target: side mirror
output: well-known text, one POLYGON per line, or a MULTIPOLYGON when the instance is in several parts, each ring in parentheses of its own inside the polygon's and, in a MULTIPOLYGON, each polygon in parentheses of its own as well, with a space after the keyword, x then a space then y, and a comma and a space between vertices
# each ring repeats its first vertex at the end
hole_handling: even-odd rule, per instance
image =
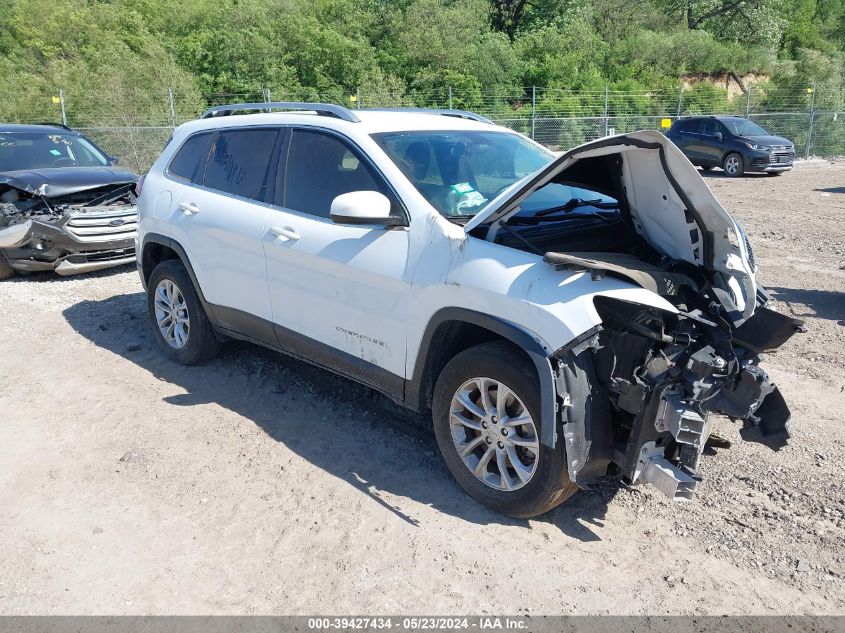
POLYGON ((340 224, 371 225, 386 225, 393 226, 405 224, 401 219, 391 214, 391 202, 386 196, 379 192, 373 191, 356 191, 339 195, 333 199, 330 209, 330 216, 333 222, 340 224))
POLYGON ((716 132, 714 135, 715 139, 720 142, 724 141, 723 140, 723 134, 720 132, 716 132))

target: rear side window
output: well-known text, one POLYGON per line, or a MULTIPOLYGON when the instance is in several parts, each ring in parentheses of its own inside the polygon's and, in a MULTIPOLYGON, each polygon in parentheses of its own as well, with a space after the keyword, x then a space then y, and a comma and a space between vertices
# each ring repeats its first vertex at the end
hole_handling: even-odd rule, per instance
POLYGON ((170 174, 189 181, 195 184, 202 184, 207 159, 213 132, 207 132, 193 135, 185 141, 172 160, 168 169, 170 174))
MULTIPOLYGON (((285 194, 283 207, 321 217, 328 218, 332 201, 337 195, 357 191, 377 191, 394 200, 392 195, 381 180, 351 147, 335 137, 317 132, 295 130, 292 134, 286 164, 285 194)), ((396 210, 396 202, 392 206, 396 210)))
POLYGON ((215 139, 210 153, 204 182, 205 186, 219 191, 263 202, 269 202, 268 176, 278 133, 276 129, 235 129, 221 131, 215 139))

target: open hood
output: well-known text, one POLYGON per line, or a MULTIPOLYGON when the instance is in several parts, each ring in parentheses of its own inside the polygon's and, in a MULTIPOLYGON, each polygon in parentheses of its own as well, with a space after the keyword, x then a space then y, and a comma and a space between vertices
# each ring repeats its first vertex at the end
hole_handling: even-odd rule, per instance
POLYGON ((737 324, 752 316, 756 302, 756 287, 750 255, 742 230, 715 198, 695 168, 676 146, 661 133, 654 131, 642 131, 634 133, 604 138, 569 150, 541 170, 516 183, 496 198, 464 227, 467 232, 481 225, 489 225, 494 232, 498 226, 520 210, 520 203, 537 189, 557 179, 583 159, 619 155, 619 182, 634 229, 657 251, 675 260, 684 261, 703 269, 732 320, 737 324))

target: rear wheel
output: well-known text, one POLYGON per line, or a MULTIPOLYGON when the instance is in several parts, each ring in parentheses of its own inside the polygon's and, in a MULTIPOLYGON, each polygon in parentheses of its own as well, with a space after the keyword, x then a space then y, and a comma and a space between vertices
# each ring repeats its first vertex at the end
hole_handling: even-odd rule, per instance
POLYGON ((157 265, 150 276, 147 293, 148 303, 148 314, 158 346, 169 358, 181 364, 190 365, 215 356, 220 348, 220 342, 215 334, 192 282, 182 263, 177 260, 166 260, 157 265))
POLYGON ((9 279, 13 277, 15 273, 14 269, 11 266, 4 252, 0 249, 0 281, 9 279))
POLYGON ((569 481, 562 442, 553 448, 541 444, 540 393, 535 369, 522 353, 508 343, 496 342, 477 346, 460 353, 447 364, 439 377, 435 388, 432 413, 435 433, 441 454, 453 476, 469 495, 492 510, 514 517, 526 518, 547 512, 573 495, 578 488, 569 481))
POLYGON ((742 156, 740 154, 733 152, 726 156, 723 162, 723 170, 728 177, 741 177, 744 173, 744 165, 742 156))

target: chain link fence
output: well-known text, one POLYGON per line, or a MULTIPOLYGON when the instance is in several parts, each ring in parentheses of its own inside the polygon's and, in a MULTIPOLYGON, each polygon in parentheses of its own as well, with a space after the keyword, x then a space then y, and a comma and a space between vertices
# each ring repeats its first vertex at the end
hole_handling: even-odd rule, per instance
POLYGON ((745 116, 775 135, 783 136, 795 142, 797 158, 845 156, 845 93, 827 94, 809 87, 787 89, 756 85, 734 94, 706 83, 674 89, 577 91, 528 87, 517 94, 496 94, 450 88, 395 92, 360 89, 351 95, 338 93, 324 94, 305 89, 294 92, 263 90, 258 93, 181 94, 165 87, 157 94, 135 94, 132 87, 116 90, 103 97, 57 90, 54 95, 30 96, 25 104, 8 103, 0 95, 0 121, 25 123, 60 122, 81 131, 126 167, 143 174, 155 160, 176 126, 199 116, 206 108, 216 105, 249 102, 290 101, 315 101, 340 104, 350 108, 423 107, 466 109, 482 114, 497 123, 522 133, 557 151, 605 136, 645 129, 664 130, 680 117, 708 114, 731 114, 745 116))

